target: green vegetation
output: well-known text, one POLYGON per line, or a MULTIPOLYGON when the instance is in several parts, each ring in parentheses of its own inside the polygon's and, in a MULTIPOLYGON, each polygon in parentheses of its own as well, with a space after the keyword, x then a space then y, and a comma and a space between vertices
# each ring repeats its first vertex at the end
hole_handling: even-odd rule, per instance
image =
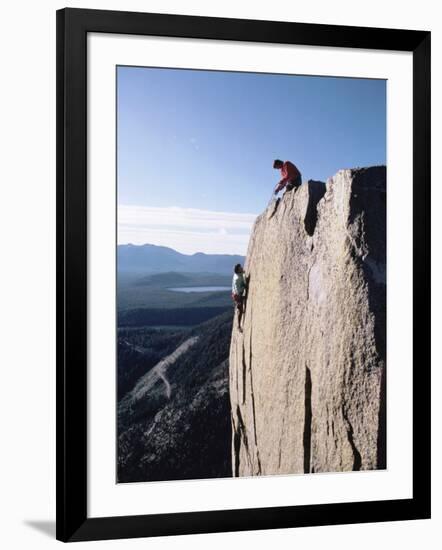
POLYGON ((197 325, 228 310, 234 310, 230 303, 229 306, 221 307, 198 307, 171 309, 134 309, 118 313, 118 327, 138 327, 170 325, 181 326, 192 326, 197 325))
POLYGON ((228 360, 233 314, 233 309, 187 331, 168 332, 143 329, 119 330, 118 360, 122 376, 126 375, 126 397, 119 391, 118 428, 118 482, 231 477, 231 436, 230 405, 228 389, 228 360), (153 353, 163 349, 162 359, 173 350, 169 348, 168 335, 173 338, 173 349, 192 336, 198 336, 198 341, 168 367, 165 373, 171 387, 171 398, 166 397, 163 380, 159 379, 141 399, 136 399, 127 393, 152 366, 150 359, 142 365, 146 352, 153 353), (127 341, 135 354, 127 354, 127 341))
POLYGON ((118 329, 118 349, 117 347, 118 358, 117 375, 118 387, 117 391, 119 400, 131 389, 136 381, 166 356, 173 352, 182 342, 186 337, 189 331, 183 331, 159 330, 148 328, 137 328, 130 329, 118 329))
POLYGON ((231 305, 230 291, 203 292, 187 293, 168 290, 170 287, 225 286, 231 287, 231 276, 207 273, 187 273, 170 272, 138 277, 122 275, 118 275, 117 305, 119 312, 132 309, 149 308, 157 309, 161 308, 168 309, 199 307, 226 307, 231 305))
POLYGON ((154 274, 138 278, 132 282, 133 286, 153 287, 152 286, 164 288, 173 287, 216 286, 229 286, 231 282, 231 276, 222 274, 208 273, 189 273, 168 272, 164 273, 154 274))

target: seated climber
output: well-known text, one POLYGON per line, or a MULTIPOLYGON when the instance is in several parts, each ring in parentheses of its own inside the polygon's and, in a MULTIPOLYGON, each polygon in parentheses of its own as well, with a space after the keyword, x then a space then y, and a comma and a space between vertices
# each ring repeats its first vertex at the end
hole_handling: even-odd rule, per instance
POLYGON ((284 161, 276 159, 273 164, 273 169, 280 169, 282 178, 275 187, 274 194, 277 195, 279 191, 285 187, 287 193, 291 190, 300 186, 302 182, 301 178, 301 174, 297 167, 293 163, 289 161, 284 161))
POLYGON ((247 289, 248 283, 248 279, 245 278, 245 273, 243 268, 240 264, 236 264, 234 268, 234 273, 232 283, 232 298, 238 311, 238 330, 242 333, 241 322, 244 311, 245 301, 245 294, 247 289))

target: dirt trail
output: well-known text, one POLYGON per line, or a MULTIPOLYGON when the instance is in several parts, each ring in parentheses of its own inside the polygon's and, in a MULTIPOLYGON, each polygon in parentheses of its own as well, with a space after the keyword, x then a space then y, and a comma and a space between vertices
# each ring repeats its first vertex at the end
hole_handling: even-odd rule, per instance
POLYGON ((168 399, 172 396, 171 386, 166 376, 168 367, 175 363, 175 361, 198 341, 198 336, 194 336, 185 341, 173 352, 162 360, 139 380, 134 388, 123 400, 136 401, 142 398, 154 385, 158 379, 162 380, 165 386, 165 392, 168 399))

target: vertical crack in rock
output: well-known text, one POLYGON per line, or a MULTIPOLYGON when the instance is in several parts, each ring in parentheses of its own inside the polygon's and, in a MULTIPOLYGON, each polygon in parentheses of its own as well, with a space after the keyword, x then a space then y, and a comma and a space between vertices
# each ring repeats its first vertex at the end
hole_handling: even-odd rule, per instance
POLYGON ((352 471, 360 471, 362 462, 361 456, 354 442, 354 437, 353 428, 349 420, 343 405, 342 408, 342 414, 347 432, 348 441, 352 449, 353 453, 353 466, 352 471))
POLYGON ((285 420, 286 416, 287 408, 283 415, 282 420, 281 432, 279 440, 279 444, 278 461, 278 471, 281 467, 282 455, 282 443, 284 431, 285 420))
POLYGON ((246 368, 247 368, 245 356, 245 346, 243 341, 242 346, 242 404, 245 404, 246 398, 246 368))
POLYGON ((234 430, 233 434, 235 455, 234 477, 239 477, 240 457, 240 452, 241 442, 243 442, 246 452, 250 459, 248 440, 246 430, 239 405, 236 407, 237 425, 234 430))
POLYGON ((253 326, 251 317, 250 322, 251 327, 250 328, 249 351, 249 364, 250 384, 251 402, 252 406, 253 426, 254 440, 256 451, 256 455, 258 471, 258 474, 261 474, 261 464, 258 445, 257 435, 256 416, 256 412, 254 391, 252 369, 252 330, 253 326))
POLYGON ((253 421, 254 439, 255 443, 257 463, 258 469, 258 474, 261 474, 261 465, 259 451, 257 438, 256 417, 255 399, 254 395, 253 386, 253 382, 252 371, 250 370, 251 392, 252 409, 253 421))
MULTIPOLYGON (((238 371, 240 369, 236 368, 234 373, 236 382, 236 394, 238 397, 239 393, 239 379, 238 381, 239 376, 238 371)), ((237 339, 235 343, 236 351, 236 355, 238 358, 238 341, 237 339)))
POLYGON ((324 183, 319 181, 309 180, 308 185, 308 200, 306 212, 304 220, 304 226, 306 231, 308 235, 313 236, 315 230, 318 217, 318 212, 317 210, 319 201, 321 200, 324 195, 326 191, 326 187, 324 183))
MULTIPOLYGON (((245 342, 243 336, 242 343, 242 404, 245 404, 246 398, 246 374, 247 368, 246 357, 245 342)), ((243 318, 243 335, 244 333, 247 316, 248 311, 247 304, 249 295, 250 287, 250 273, 247 278, 247 285, 245 293, 244 305, 243 318)), ((250 357, 249 358, 251 363, 251 334, 249 343, 250 349, 249 353, 250 357)), ((252 329, 251 310, 250 312, 250 332, 252 329)), ((249 367, 250 370, 250 364, 249 367)))
POLYGON ((304 406, 305 410, 304 419, 303 447, 304 447, 304 473, 310 473, 311 448, 311 438, 312 416, 311 396, 312 390, 312 386, 311 373, 310 369, 306 366, 305 379, 305 389, 304 406))
POLYGON ((240 438, 234 419, 232 409, 231 412, 232 439, 233 454, 232 459, 232 477, 239 477, 239 455, 240 447, 241 441, 240 443, 240 438))

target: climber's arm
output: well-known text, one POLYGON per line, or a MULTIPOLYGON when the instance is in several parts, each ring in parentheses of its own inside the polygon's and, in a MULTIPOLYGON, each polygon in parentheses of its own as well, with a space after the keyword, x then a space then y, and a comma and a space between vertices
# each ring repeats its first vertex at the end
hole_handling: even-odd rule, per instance
POLYGON ((281 173, 282 177, 281 179, 278 183, 275 189, 275 194, 276 194, 282 189, 286 186, 290 178, 287 167, 286 163, 284 163, 282 168, 281 169, 281 173))
POLYGON ((276 194, 286 185, 286 181, 285 183, 282 179, 276 186, 274 192, 276 194))

